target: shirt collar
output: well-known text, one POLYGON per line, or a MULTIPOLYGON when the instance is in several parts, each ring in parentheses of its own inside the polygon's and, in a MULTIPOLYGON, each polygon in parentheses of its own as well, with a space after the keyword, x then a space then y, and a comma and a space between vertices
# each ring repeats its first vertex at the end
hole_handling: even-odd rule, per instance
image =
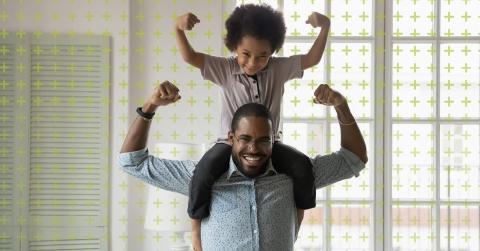
MULTIPOLYGON (((247 178, 244 174, 239 171, 235 163, 234 162, 232 157, 230 157, 229 168, 227 172, 227 180, 228 180, 233 176, 241 176, 247 178)), ((275 169, 272 164, 271 159, 268 160, 267 168, 265 172, 256 177, 257 178, 265 176, 269 176, 278 174, 278 173, 275 169)))
MULTIPOLYGON (((244 74, 244 72, 239 65, 238 66, 237 60, 234 56, 233 58, 235 62, 234 67, 234 68, 232 72, 232 74, 236 75, 240 75, 244 74)), ((267 66, 263 69, 258 72, 260 73, 264 72, 269 71, 269 64, 267 64, 267 66)), ((271 60, 271 59, 272 58, 268 59, 271 60)))

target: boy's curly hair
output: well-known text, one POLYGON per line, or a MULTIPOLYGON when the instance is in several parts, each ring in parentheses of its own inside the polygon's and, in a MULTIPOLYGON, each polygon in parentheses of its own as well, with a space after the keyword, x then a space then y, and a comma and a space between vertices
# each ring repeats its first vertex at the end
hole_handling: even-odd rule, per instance
POLYGON ((227 32, 226 36, 224 40, 226 47, 231 51, 235 50, 243 37, 247 35, 251 36, 257 39, 266 40, 269 42, 273 52, 278 52, 282 47, 285 39, 286 27, 282 13, 265 4, 260 5, 254 4, 247 4, 236 7, 227 20, 225 24, 227 32))

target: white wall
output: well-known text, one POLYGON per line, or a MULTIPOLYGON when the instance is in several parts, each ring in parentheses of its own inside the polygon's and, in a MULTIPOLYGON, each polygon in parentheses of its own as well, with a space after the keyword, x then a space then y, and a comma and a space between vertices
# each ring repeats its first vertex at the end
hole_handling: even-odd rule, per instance
MULTIPOLYGON (((218 115, 220 108, 218 100, 218 88, 214 86, 207 88, 198 69, 189 69, 187 64, 183 62, 179 53, 172 50, 176 45, 173 31, 174 23, 174 16, 190 11, 198 16, 201 22, 194 30, 195 35, 191 37, 192 46, 199 51, 205 51, 209 46, 213 53, 219 55, 222 47, 221 33, 222 29, 221 0, 212 1, 173 1, 157 3, 151 1, 133 5, 131 10, 132 19, 131 26, 132 31, 142 32, 146 35, 140 37, 139 33, 131 35, 131 61, 130 110, 132 114, 137 105, 141 105, 147 96, 151 94, 153 84, 163 80, 175 81, 180 90, 182 98, 175 106, 158 109, 156 117, 161 119, 152 124, 149 143, 149 148, 153 151, 155 142, 180 142, 203 143, 213 141, 219 127, 218 115), (215 102, 208 106, 203 102, 210 97, 215 102), (190 122, 189 117, 193 114, 199 118, 190 122), (171 66, 178 66, 178 72, 173 72, 171 66), (209 39, 205 34, 208 30, 212 33, 209 39), (209 122, 203 118, 207 116, 213 117, 209 122), (157 47, 162 49, 158 54, 154 51, 157 47), (158 70, 154 68, 158 63, 162 68, 158 70), (177 139, 170 135, 178 133, 177 139), (204 134, 211 133, 210 139, 204 134), (189 99, 197 104, 188 103, 189 99), (188 82, 196 85, 187 86, 188 82), (144 20, 135 17, 140 17, 145 16, 144 20), (179 120, 172 119, 175 115, 179 120), (155 137, 161 132, 161 137, 155 137), (159 36, 157 32, 162 32, 159 36)), ((148 195, 148 186, 134 179, 130 179, 130 184, 136 188, 129 193, 129 229, 134 232, 134 236, 130 235, 129 250, 165 250, 174 240, 170 237, 173 233, 158 233, 161 238, 158 242, 155 236, 156 232, 149 230, 143 230, 143 217, 145 213, 145 205, 148 195)))
POLYGON ((155 142, 185 142, 208 143, 214 140, 219 126, 218 114, 220 109, 218 88, 203 81, 198 70, 189 68, 173 50, 175 43, 173 32, 173 16, 189 11, 194 12, 201 20, 191 39, 194 48, 200 51, 211 50, 210 53, 219 55, 222 48, 221 34, 223 25, 222 0, 180 1, 126 0, 85 1, 81 0, 26 0, 22 1, 1 1, 0 6, 0 13, 7 17, 0 22, 0 30, 33 32, 88 33, 109 35, 112 39, 112 55, 110 153, 111 174, 110 183, 110 250, 167 250, 171 242, 170 233, 160 233, 161 239, 154 238, 155 232, 143 230, 143 219, 147 197, 147 186, 121 172, 116 163, 117 156, 129 125, 135 116, 134 110, 138 105, 142 104, 153 88, 154 83, 165 80, 175 81, 181 91, 182 99, 178 104, 159 110, 150 132, 149 147, 153 153, 155 142), (179 68, 175 73, 171 69, 173 64, 179 68), (206 100, 213 100, 208 107, 206 100), (154 68, 158 63, 158 71, 154 68), (197 117, 191 121, 192 115, 197 117), (188 103, 189 100, 197 103, 188 103), (154 52, 155 48, 161 49, 154 52))

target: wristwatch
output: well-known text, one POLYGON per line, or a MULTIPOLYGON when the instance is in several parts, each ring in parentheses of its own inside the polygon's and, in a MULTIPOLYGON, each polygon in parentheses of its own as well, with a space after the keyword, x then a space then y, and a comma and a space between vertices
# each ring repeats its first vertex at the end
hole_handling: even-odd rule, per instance
POLYGON ((136 111, 139 116, 145 121, 150 122, 155 114, 155 112, 151 112, 151 113, 148 112, 146 113, 142 111, 142 107, 137 107, 136 111))

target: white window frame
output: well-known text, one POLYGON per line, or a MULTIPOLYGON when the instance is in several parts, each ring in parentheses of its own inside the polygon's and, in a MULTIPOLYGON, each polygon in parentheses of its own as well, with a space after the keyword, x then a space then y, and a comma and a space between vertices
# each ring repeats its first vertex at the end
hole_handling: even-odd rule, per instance
MULTIPOLYGON (((436 17, 433 28, 436 35, 435 37, 393 37, 393 18, 388 18, 393 16, 393 0, 385 2, 385 10, 387 14, 385 21, 385 39, 386 43, 385 58, 385 75, 386 79, 385 90, 385 100, 389 101, 392 100, 392 63, 393 57, 392 48, 394 43, 429 42, 435 47, 435 54, 433 57, 433 63, 436 67, 433 77, 433 82, 437 84, 435 91, 435 119, 394 119, 392 116, 392 106, 391 102, 385 102, 385 119, 384 123, 385 135, 392 135, 392 125, 397 122, 404 123, 428 123, 432 124, 435 132, 434 146, 436 150, 434 162, 435 170, 435 197, 434 201, 422 201, 426 205, 434 203, 434 211, 432 214, 433 223, 435 228, 435 243, 434 250, 441 250, 440 215, 440 205, 456 204, 453 202, 445 202, 440 199, 440 152, 440 125, 445 123, 450 124, 454 123, 469 124, 480 124, 480 119, 452 119, 450 120, 442 119, 440 115, 440 108, 441 100, 440 93, 441 87, 439 86, 440 76, 440 45, 446 42, 480 43, 480 36, 458 37, 442 37, 440 27, 441 8, 442 0, 436 0, 434 3, 434 16, 436 17)), ((384 213, 384 250, 388 250, 393 247, 392 234, 392 210, 393 202, 391 185, 385 186, 384 197, 385 206, 384 213)), ((385 137, 385 166, 392 167, 392 137, 385 137)), ((392 184, 392 168, 386 168, 384 176, 384 184, 392 184)), ((480 201, 467 202, 467 204, 480 206, 480 201)), ((407 205, 414 204, 413 200, 402 202, 407 205)), ((449 233, 451 222, 447 222, 449 233)), ((450 241, 448 241, 448 250, 450 250, 450 241)), ((417 201, 414 203, 423 203, 417 201)))

